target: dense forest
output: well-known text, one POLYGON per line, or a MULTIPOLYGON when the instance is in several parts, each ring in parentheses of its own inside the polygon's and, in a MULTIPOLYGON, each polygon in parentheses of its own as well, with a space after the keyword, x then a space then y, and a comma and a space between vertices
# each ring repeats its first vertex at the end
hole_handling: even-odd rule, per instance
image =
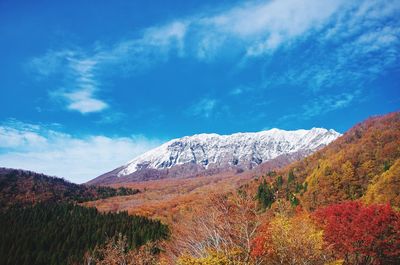
POLYGON ((52 201, 53 202, 83 202, 93 200, 102 199, 115 196, 133 195, 139 192, 139 190, 126 188, 122 187, 118 188, 114 188, 103 186, 88 186, 71 183, 61 178, 47 176, 29 171, 1 168, 0 169, 0 208, 16 204, 27 205, 42 202, 52 201))
MULTIPOLYGON (((100 213, 96 209, 79 206, 78 203, 116 196, 135 195, 140 190, 121 187, 117 188, 98 186, 90 186, 74 184, 57 177, 52 177, 28 171, 0 168, 0 264, 82 264, 85 258, 97 255, 102 247, 119 236, 125 239, 125 251, 135 250, 147 243, 169 238, 169 228, 160 222, 139 216, 130 216, 126 212, 112 213, 100 213)), ((96 265, 98 262, 91 261, 96 265)))
POLYGON ((82 264, 85 253, 92 251, 103 244, 109 239, 121 234, 126 238, 127 251, 141 246, 150 241, 165 239, 169 236, 169 231, 166 225, 161 224, 160 222, 137 216, 129 216, 126 212, 118 213, 100 213, 94 208, 88 208, 72 204, 47 202, 25 207, 12 207, 0 213, 0 264, 25 264, 29 265, 38 264, 46 265, 51 264, 82 264))

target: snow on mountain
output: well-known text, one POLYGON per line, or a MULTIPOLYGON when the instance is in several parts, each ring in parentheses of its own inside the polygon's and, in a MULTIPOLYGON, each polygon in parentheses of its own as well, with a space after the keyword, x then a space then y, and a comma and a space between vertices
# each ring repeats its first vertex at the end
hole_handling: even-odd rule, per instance
POLYGON ((307 154, 309 154, 325 146, 342 135, 334 130, 329 130, 322 128, 314 128, 310 130, 303 130, 287 131, 274 128, 270 130, 252 133, 237 133, 230 135, 206 134, 199 134, 176 139, 170 141, 135 158, 124 166, 120 168, 116 175, 120 177, 128 175, 144 169, 168 169, 178 165, 193 164, 203 167, 204 169, 230 167, 237 167, 245 169, 250 169, 264 162, 274 159, 281 155, 301 152, 307 154))

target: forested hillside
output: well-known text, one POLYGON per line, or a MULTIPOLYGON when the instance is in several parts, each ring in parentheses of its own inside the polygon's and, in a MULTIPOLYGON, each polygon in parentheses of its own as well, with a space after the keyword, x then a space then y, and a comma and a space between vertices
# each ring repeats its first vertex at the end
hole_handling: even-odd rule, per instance
MULTIPOLYGON (((127 212, 111 213, 100 213, 94 208, 90 208, 77 205, 77 203, 117 196, 132 195, 138 193, 137 189, 79 185, 68 182, 60 178, 52 177, 28 171, 0 168, 0 264, 82 264, 85 258, 94 256, 95 252, 109 242, 119 237, 126 239, 124 251, 135 250, 146 243, 166 239, 169 235, 169 228, 159 221, 149 219, 145 217, 128 215, 127 212)), ((93 257, 92 264, 97 264, 93 257)))
POLYGON ((126 212, 101 214, 94 208, 88 208, 71 204, 59 203, 40 203, 33 206, 23 207, 13 207, 1 213, 0 218, 0 264, 8 265, 23 264, 29 265, 38 264, 46 265, 51 264, 57 265, 62 264, 82 264, 85 253, 92 251, 95 247, 104 244, 108 238, 112 238, 120 234, 126 237, 128 249, 134 249, 148 242, 167 238, 169 234, 168 228, 160 222, 137 216, 129 216, 126 212))
POLYGON ((88 186, 71 183, 60 178, 47 176, 43 174, 39 174, 34 172, 21 170, 0 168, 0 208, 6 207, 11 205, 18 204, 27 205, 36 203, 49 201, 56 202, 81 202, 106 198, 114 196, 133 195, 140 191, 136 189, 130 189, 122 187, 117 189, 103 186, 88 186))
POLYGON ((304 208, 315 209, 320 206, 347 200, 364 199, 369 203, 381 203, 390 202, 393 206, 400 207, 400 183, 399 179, 400 147, 400 113, 396 112, 383 116, 373 117, 353 127, 341 137, 323 149, 308 157, 287 167, 283 170, 267 173, 267 179, 273 192, 278 194, 275 196, 290 198, 295 204, 300 203, 304 208))

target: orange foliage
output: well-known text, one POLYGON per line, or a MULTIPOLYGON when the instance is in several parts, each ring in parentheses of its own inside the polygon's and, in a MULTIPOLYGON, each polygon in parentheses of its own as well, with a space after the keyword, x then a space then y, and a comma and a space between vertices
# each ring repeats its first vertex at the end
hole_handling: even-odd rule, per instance
POLYGON ((307 183, 307 190, 300 198, 301 204, 309 209, 315 209, 319 206, 351 199, 358 199, 365 195, 369 185, 375 176, 379 176, 389 167, 393 165, 397 159, 400 159, 400 111, 383 116, 370 118, 352 128, 341 137, 328 146, 308 157, 287 167, 283 170, 277 172, 278 175, 287 176, 288 172, 293 171, 300 183, 307 183))

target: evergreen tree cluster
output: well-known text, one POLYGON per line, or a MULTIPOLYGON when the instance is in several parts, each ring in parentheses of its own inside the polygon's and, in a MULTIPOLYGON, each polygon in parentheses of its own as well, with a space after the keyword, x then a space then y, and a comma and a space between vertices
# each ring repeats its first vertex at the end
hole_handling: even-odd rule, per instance
POLYGON ((273 188, 267 183, 265 179, 264 179, 260 185, 258 187, 256 198, 258 201, 261 209, 264 210, 271 207, 272 203, 275 201, 275 197, 273 188))
POLYGON ((296 176, 292 170, 288 172, 285 186, 282 175, 278 175, 273 171, 269 172, 265 175, 271 179, 269 184, 264 177, 257 190, 256 199, 258 200, 260 209, 263 210, 270 208, 274 201, 283 195, 285 195, 286 200, 288 200, 292 206, 297 206, 300 202, 296 195, 298 194, 301 196, 307 189, 307 185, 306 181, 304 184, 298 182, 296 176), (283 188, 284 193, 281 193, 283 188))
POLYGON ((47 202, 25 207, 12 207, 0 213, 0 264, 8 265, 21 264, 33 265, 38 264, 82 264, 84 253, 104 244, 108 239, 122 233, 126 238, 129 248, 133 249, 150 242, 168 238, 169 230, 167 226, 158 221, 138 216, 129 216, 126 212, 118 213, 100 213, 94 208, 88 208, 72 204, 47 202))

